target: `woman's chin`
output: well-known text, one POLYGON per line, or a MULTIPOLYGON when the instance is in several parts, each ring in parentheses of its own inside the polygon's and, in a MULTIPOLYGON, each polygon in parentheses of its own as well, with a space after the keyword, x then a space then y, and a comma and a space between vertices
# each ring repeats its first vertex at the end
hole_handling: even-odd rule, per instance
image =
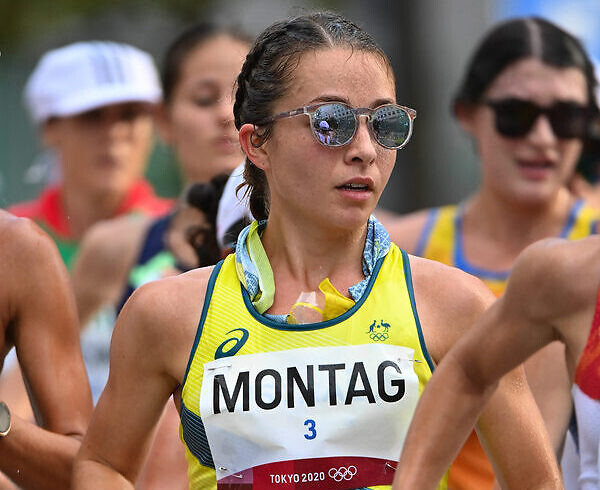
POLYGON ((329 218, 327 221, 329 227, 347 231, 353 231, 363 228, 368 221, 372 211, 352 209, 354 210, 345 210, 335 216, 329 218))
POLYGON ((510 198, 513 202, 523 206, 524 207, 544 207, 552 203, 558 194, 560 188, 547 182, 543 184, 521 186, 511 193, 510 198))

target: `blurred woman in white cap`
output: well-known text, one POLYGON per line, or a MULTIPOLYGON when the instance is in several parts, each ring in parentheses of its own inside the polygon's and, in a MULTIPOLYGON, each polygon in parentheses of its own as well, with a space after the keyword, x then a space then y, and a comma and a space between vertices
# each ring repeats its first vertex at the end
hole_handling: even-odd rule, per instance
POLYGON ((25 101, 32 118, 39 128, 44 144, 56 152, 61 177, 58 184, 47 187, 36 200, 12 206, 9 210, 15 215, 32 218, 50 234, 57 244, 64 262, 70 268, 82 236, 95 222, 129 212, 139 212, 155 215, 163 214, 172 206, 169 201, 156 197, 151 187, 142 177, 153 142, 153 113, 155 105, 161 100, 161 91, 157 73, 151 57, 146 53, 132 46, 108 42, 78 42, 46 53, 40 60, 26 84, 25 101))
MULTIPOLYGON (((87 230, 98 221, 129 213, 161 216, 172 207, 172 201, 157 197, 151 187, 142 177, 152 148, 156 106, 162 95, 157 71, 150 55, 130 45, 107 42, 79 42, 50 51, 41 58, 26 84, 24 97, 30 115, 38 127, 44 144, 56 153, 60 180, 48 186, 37 199, 12 206, 9 211, 15 215, 32 219, 46 231, 54 241, 67 268, 71 267, 82 237, 87 230)), ((14 355, 8 356, 0 388, 0 397, 8 401, 14 413, 26 418, 32 418, 29 402, 14 355)), ((85 333, 107 330, 105 324, 113 324, 99 321, 85 333)), ((89 375, 89 357, 85 356, 89 375)))

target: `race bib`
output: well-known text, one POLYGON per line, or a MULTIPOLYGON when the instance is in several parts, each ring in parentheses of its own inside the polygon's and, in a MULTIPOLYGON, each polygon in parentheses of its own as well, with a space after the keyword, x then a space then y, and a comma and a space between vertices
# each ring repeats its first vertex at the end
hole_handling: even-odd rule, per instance
POLYGON ((205 364, 199 408, 215 465, 219 489, 247 488, 308 489, 326 488, 337 489, 353 489, 358 487, 391 484, 407 431, 418 400, 418 379, 413 366, 414 349, 391 345, 369 344, 365 345, 308 348, 221 358, 205 364))

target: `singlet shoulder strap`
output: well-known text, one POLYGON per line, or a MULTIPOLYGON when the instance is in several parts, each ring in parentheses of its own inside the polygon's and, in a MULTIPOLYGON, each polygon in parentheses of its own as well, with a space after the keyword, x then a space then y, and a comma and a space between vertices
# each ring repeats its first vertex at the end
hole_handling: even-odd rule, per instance
POLYGON ((455 204, 436 208, 430 210, 415 251, 415 255, 443 262, 448 264, 451 259, 454 247, 455 231, 455 222, 458 208, 455 204))
POLYGON ((154 220, 146 232, 142 248, 136 261, 136 265, 145 263, 154 256, 165 248, 164 238, 173 216, 171 213, 161 218, 154 220))
POLYGON ((422 256, 428 243, 434 226, 437 220, 439 213, 440 208, 431 208, 427 214, 427 218, 420 235, 414 253, 418 256, 422 256))
POLYGON ((421 349, 423 354, 432 373, 434 372, 435 366, 433 361, 428 351, 422 329, 417 309, 415 297, 409 256, 406 251, 400 249, 402 260, 404 276, 408 293, 410 299, 410 303, 421 349))
POLYGON ((233 254, 224 259, 215 265, 212 272, 207 285, 202 311, 197 328, 195 337, 188 360, 182 386, 184 386, 193 360, 202 335, 204 325, 209 308, 216 282, 224 262, 233 259, 233 254))
POLYGON ((600 217, 600 211, 589 206, 582 200, 578 200, 573 204, 566 222, 561 232, 560 237, 572 240, 583 238, 592 234, 597 233, 598 220, 600 217))

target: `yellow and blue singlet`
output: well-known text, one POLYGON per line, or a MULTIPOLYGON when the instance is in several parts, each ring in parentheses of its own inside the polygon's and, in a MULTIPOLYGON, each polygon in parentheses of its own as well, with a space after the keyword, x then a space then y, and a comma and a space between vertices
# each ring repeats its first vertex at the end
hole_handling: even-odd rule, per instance
MULTIPOLYGON (((414 255, 416 255, 456 267, 481 279, 498 298, 505 290, 510 270, 496 271, 483 268, 471 264, 466 257, 464 251, 462 226, 463 214, 462 205, 450 205, 430 209, 414 255)), ((494 481, 493 470, 480 444, 474 431, 473 431, 450 469, 449 476, 449 487, 458 490, 472 490, 491 489, 494 481)), ((572 240, 580 239, 597 232, 599 211, 586 205, 583 200, 577 200, 570 209, 567 219, 558 237, 572 240)))
MULTIPOLYGON (((426 348, 416 309, 408 255, 392 244, 389 252, 378 261, 364 294, 349 310, 334 319, 312 324, 282 324, 258 313, 236 273, 234 255, 229 256, 215 267, 208 284, 204 306, 182 386, 180 434, 186 448, 190 487, 203 489, 252 488, 282 488, 279 484, 293 482, 296 488, 358 488, 389 489, 403 440, 418 398, 432 374, 433 364, 426 348), (241 458, 262 463, 242 464, 233 474, 230 470, 241 458), (320 423, 327 416, 335 416, 333 424, 320 423), (373 427, 373 433, 360 428, 373 427), (361 447, 373 449, 363 453, 361 447)), ((438 488, 446 489, 446 477, 438 488)))

